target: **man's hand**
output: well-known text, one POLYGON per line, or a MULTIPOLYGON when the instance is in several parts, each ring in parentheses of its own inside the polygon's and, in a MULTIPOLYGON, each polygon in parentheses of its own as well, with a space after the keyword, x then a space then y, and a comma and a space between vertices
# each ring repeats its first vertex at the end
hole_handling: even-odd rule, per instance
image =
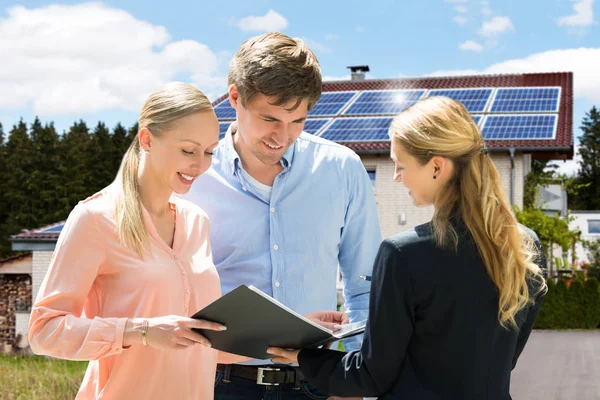
POLYGON ((317 311, 303 315, 307 318, 330 330, 335 331, 339 330, 341 325, 349 323, 349 318, 347 314, 343 312, 331 311, 324 310, 326 311, 317 311))

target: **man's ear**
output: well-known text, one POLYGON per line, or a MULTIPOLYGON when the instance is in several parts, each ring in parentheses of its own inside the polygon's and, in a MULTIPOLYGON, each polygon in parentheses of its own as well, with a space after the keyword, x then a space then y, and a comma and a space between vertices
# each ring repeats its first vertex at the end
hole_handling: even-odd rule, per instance
POLYGON ((235 84, 231 84, 228 89, 228 94, 230 103, 233 108, 237 110, 237 108, 241 101, 239 92, 236 87, 235 84))

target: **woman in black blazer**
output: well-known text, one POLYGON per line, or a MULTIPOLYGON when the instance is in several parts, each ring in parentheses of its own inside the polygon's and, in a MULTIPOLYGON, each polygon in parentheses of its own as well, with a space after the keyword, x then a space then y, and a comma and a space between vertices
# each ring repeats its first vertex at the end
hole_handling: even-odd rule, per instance
POLYGON ((510 375, 526 343, 540 308, 546 285, 540 271, 545 262, 541 247, 534 233, 518 224, 507 201, 500 176, 486 149, 481 133, 463 104, 445 97, 431 97, 419 102, 397 116, 390 127, 392 143, 391 155, 396 167, 394 180, 405 184, 416 206, 434 205, 433 221, 382 241, 375 263, 372 281, 369 318, 361 350, 348 353, 322 349, 287 350, 275 348, 269 349, 276 362, 298 362, 304 377, 323 392, 338 396, 377 396, 381 399, 431 399, 482 400, 509 399, 510 375))

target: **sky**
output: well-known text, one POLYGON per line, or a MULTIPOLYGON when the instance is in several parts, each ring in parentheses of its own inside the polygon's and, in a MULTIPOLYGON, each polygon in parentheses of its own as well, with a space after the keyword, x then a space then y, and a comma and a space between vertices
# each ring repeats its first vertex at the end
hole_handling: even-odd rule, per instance
MULTIPOLYGON (((301 1, 231 0, 209 1, 152 0, 88 2, 74 1, 32 1, 16 2, 0 0, 0 120, 6 133, 22 118, 29 123, 37 116, 44 122, 53 121, 60 134, 76 120, 83 119, 91 127, 102 121, 112 128, 118 121, 130 127, 136 120, 144 100, 163 83, 176 80, 194 84, 213 100, 226 93, 228 62, 245 39, 270 31, 279 31, 304 40, 319 58, 325 80, 349 79, 349 65, 369 65, 368 78, 391 78, 448 75, 570 71, 574 73, 574 137, 581 136, 580 122, 593 105, 600 106, 600 28, 598 24, 599 4, 594 0, 441 0, 301 1)), ((573 174, 577 168, 576 161, 558 163, 562 172, 573 174)))

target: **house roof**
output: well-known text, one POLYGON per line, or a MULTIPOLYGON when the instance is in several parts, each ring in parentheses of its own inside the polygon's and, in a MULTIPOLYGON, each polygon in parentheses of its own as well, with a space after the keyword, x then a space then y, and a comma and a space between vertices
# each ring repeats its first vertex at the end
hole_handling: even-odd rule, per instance
MULTIPOLYGON (((558 115, 557 130, 555 139, 549 140, 490 140, 486 142, 491 151, 503 149, 514 148, 535 154, 541 152, 548 153, 543 157, 557 159, 571 159, 573 155, 573 72, 557 72, 555 73, 539 73, 496 75, 483 75, 387 79, 355 81, 350 80, 323 82, 323 92, 378 90, 403 89, 457 89, 470 88, 533 87, 556 86, 561 87, 560 104, 558 115)), ((359 153, 387 153, 390 148, 390 141, 338 142, 350 148, 359 153)), ((226 99, 228 95, 223 95, 212 104, 216 105, 226 99)), ((336 118, 345 118, 342 114, 336 118)))
POLYGON ((13 256, 0 260, 0 268, 5 264, 14 262, 23 259, 30 257, 32 257, 32 253, 31 252, 28 252, 24 253, 13 256))
POLYGON ((45 226, 37 229, 31 230, 25 230, 21 233, 10 237, 10 242, 26 240, 47 241, 55 242, 58 238, 63 227, 66 221, 62 221, 57 223, 45 226))

